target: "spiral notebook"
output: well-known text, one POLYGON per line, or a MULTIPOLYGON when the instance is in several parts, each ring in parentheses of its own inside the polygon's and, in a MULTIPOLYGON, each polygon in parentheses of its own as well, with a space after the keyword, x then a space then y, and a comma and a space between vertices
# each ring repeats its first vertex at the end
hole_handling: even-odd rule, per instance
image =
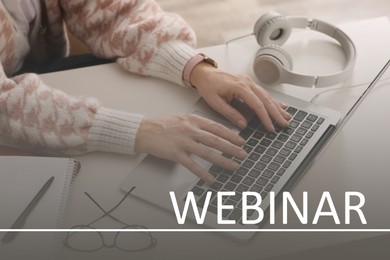
MULTIPOLYGON (((39 157, 9 156, 0 156, 0 230, 9 229, 21 213, 49 178, 54 176, 54 180, 46 192, 33 209, 27 218, 23 229, 57 229, 62 228, 63 224, 66 205, 70 194, 70 190, 72 181, 81 166, 77 161, 67 158, 39 157)), ((48 232, 42 233, 20 232, 13 242, 5 244, 0 243, 0 259, 24 259, 25 256, 29 256, 29 259, 44 259, 49 257, 59 240, 58 236, 61 233, 48 232)), ((6 232, 0 232, 2 238, 6 232)))

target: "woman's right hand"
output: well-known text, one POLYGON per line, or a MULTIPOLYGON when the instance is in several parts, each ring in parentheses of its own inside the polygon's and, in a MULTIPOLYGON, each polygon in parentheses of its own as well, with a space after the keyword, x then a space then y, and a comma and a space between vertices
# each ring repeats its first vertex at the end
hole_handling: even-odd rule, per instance
POLYGON ((245 144, 245 140, 237 134, 220 124, 197 115, 180 115, 155 118, 145 118, 141 123, 136 135, 135 148, 136 152, 143 153, 147 153, 157 157, 174 161, 181 164, 200 178, 210 184, 214 183, 214 176, 198 164, 190 157, 192 154, 229 170, 236 170, 240 167, 238 163, 221 155, 220 151, 240 159, 244 159, 248 154, 240 147, 245 144))

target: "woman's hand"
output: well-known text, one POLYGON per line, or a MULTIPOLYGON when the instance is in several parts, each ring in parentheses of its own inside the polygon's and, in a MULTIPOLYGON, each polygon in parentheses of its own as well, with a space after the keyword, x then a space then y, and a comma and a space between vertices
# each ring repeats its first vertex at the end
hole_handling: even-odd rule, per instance
POLYGON ((212 108, 224 116, 234 124, 243 129, 247 126, 247 122, 243 115, 231 106, 230 103, 233 99, 238 99, 242 101, 254 111, 268 131, 275 132, 275 128, 272 122, 272 118, 280 127, 288 127, 288 121, 292 117, 284 110, 285 106, 272 98, 268 92, 253 82, 248 76, 230 73, 217 69, 206 63, 202 62, 195 66, 191 73, 190 80, 191 84, 196 87, 199 93, 212 108))
POLYGON ((180 116, 171 116, 152 119, 144 118, 137 132, 135 147, 136 152, 148 153, 157 157, 177 162, 181 164, 203 180, 210 184, 214 182, 214 178, 208 171, 197 164, 190 156, 193 154, 210 162, 230 170, 236 170, 240 167, 238 163, 221 155, 220 151, 241 159, 245 158, 248 154, 239 146, 243 146, 246 142, 241 137, 220 124, 202 117, 194 115, 184 115, 180 116))

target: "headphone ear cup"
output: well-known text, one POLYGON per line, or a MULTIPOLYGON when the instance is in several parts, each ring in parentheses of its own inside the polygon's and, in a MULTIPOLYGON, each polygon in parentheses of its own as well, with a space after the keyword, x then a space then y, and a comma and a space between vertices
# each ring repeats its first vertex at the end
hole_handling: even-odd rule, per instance
POLYGON ((291 33, 292 27, 288 19, 280 14, 275 12, 268 12, 257 20, 254 27, 254 33, 258 43, 261 46, 273 45, 277 45, 281 46, 286 42, 289 37, 291 33))
POLYGON ((258 51, 255 57, 253 67, 254 73, 262 85, 269 86, 278 84, 284 82, 284 77, 285 71, 291 71, 293 67, 293 62, 289 54, 283 49, 276 45, 270 45, 262 48, 258 51))

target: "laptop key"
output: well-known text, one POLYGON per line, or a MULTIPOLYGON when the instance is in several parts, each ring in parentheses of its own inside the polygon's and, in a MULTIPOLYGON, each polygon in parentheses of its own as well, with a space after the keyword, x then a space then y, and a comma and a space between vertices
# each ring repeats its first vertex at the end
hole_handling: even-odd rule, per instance
POLYGON ((230 180, 235 183, 240 183, 243 178, 242 176, 236 174, 232 176, 230 180))
POLYGON ((299 145, 299 147, 298 145, 294 152, 299 153, 301 150, 302 152, 303 146, 299 145))
POLYGON ((317 120, 317 124, 322 124, 323 123, 325 119, 321 117, 317 120))
POLYGON ((297 153, 292 153, 288 159, 292 161, 293 160, 297 157, 297 153))
POLYGON ((277 141, 275 141, 272 143, 272 147, 276 148, 277 149, 281 149, 279 148, 283 147, 283 143, 279 141, 275 140, 277 141))
POLYGON ((293 129, 297 128, 299 126, 299 122, 294 120, 291 120, 289 123, 289 127, 293 129))
POLYGON ((240 167, 236 172, 238 174, 243 176, 247 174, 248 172, 250 170, 244 167, 240 167))
POLYGON ((247 145, 249 145, 253 147, 257 145, 259 141, 259 140, 254 138, 250 138, 247 142, 247 145))
POLYGON ((260 154, 254 152, 252 153, 248 156, 248 160, 249 159, 253 161, 255 161, 259 160, 260 156, 260 154))
POLYGON ((280 168, 276 173, 276 175, 281 176, 285 173, 286 169, 284 168, 280 168))
POLYGON ((299 110, 293 107, 289 107, 286 109, 286 113, 287 112, 293 116, 293 115, 299 110))
POLYGON ((319 124, 317 124, 313 125, 314 126, 310 129, 313 131, 317 131, 320 126, 319 124))
POLYGON ((266 155, 267 154, 271 156, 273 156, 277 154, 278 150, 274 148, 270 147, 272 148, 270 148, 266 151, 266 155))
POLYGON ((288 141, 285 146, 286 148, 293 149, 295 148, 297 144, 295 143, 296 142, 288 141))
POLYGON ((307 115, 308 113, 304 111, 301 110, 300 109, 294 117, 294 120, 300 121, 304 121, 303 120, 307 115))
POLYGON ((286 148, 282 148, 284 149, 281 149, 279 154, 283 156, 288 156, 291 152, 291 150, 286 148))
POLYGON ((199 187, 195 186, 192 188, 192 192, 193 192, 195 196, 201 196, 205 190, 199 187))
POLYGON ((312 122, 315 122, 317 120, 318 116, 313 114, 311 114, 307 116, 307 119, 312 122))
POLYGON ((273 142, 271 140, 267 139, 264 138, 260 143, 262 145, 266 147, 267 147, 273 142))
POLYGON ((246 152, 249 154, 253 149, 253 147, 246 144, 245 144, 243 148, 245 151, 246 152))
POLYGON ((237 192, 243 193, 244 192, 249 190, 249 186, 248 186, 244 184, 241 184, 237 186, 236 191, 237 192))
POLYGON ((269 183, 265 188, 264 190, 268 192, 269 192, 273 189, 274 185, 275 184, 269 183))
POLYGON ((251 136, 254 131, 254 130, 250 128, 246 128, 242 130, 239 134, 242 138, 246 140, 251 136))
POLYGON ((229 177, 229 175, 225 174, 219 174, 216 179, 218 181, 222 183, 224 183, 228 181, 229 177))
POLYGON ((251 186, 249 190, 252 191, 259 193, 263 190, 264 186, 263 186, 257 184, 253 184, 255 185, 251 186))
POLYGON ((280 165, 280 164, 273 162, 271 162, 268 167, 268 169, 272 170, 273 171, 277 171, 279 169, 280 165))
POLYGON ((274 162, 281 164, 286 160, 286 157, 279 155, 278 155, 274 158, 274 162))
POLYGON ((215 191, 220 191, 222 189, 223 185, 223 184, 216 181, 210 186, 210 190, 211 189, 215 191))
POLYGON ((264 186, 268 183, 268 179, 263 177, 259 177, 256 181, 257 184, 263 186, 264 186))
POLYGON ((256 179, 256 178, 260 176, 261 173, 262 172, 256 169, 252 169, 252 171, 251 169, 248 175, 249 176, 250 176, 256 179))
POLYGON ((234 191, 234 190, 237 186, 237 184, 232 182, 227 182, 224 186, 225 189, 229 191, 234 191))
POLYGON ((248 176, 244 178, 242 182, 242 183, 247 185, 250 186, 255 182, 255 179, 249 176, 248 176))
POLYGON ((268 169, 267 169, 263 172, 262 176, 269 179, 275 174, 275 172, 268 169))
POLYGON ((277 134, 273 133, 269 133, 266 135, 266 139, 267 138, 271 140, 274 140, 277 136, 277 134))
POLYGON ((285 128, 283 131, 284 134, 291 135, 295 130, 296 129, 290 128, 285 128))
POLYGON ((242 193, 238 192, 236 192, 234 196, 230 196, 229 199, 231 199, 235 201, 240 201, 242 197, 242 193))
POLYGON ((287 168, 291 165, 292 161, 287 160, 283 165, 284 168, 287 168))
POLYGON ((306 135, 306 137, 310 139, 314 134, 314 132, 313 131, 309 131, 306 135))
POLYGON ((201 178, 197 183, 196 185, 200 187, 204 185, 205 184, 205 180, 204 182, 201 178))
POLYGON ((263 132, 257 131, 253 134, 253 136, 251 137, 258 139, 259 140, 263 138, 265 134, 263 132))
POLYGON ((261 171, 265 169, 266 165, 265 163, 259 162, 255 164, 254 168, 261 171))
POLYGON ((272 157, 268 155, 263 155, 260 160, 263 162, 267 163, 271 161, 272 159, 272 157))
POLYGON ((296 131, 297 134, 304 135, 306 134, 308 130, 302 127, 299 127, 296 131))
POLYGON ((284 134, 280 134, 277 139, 278 140, 282 142, 286 142, 287 141, 289 137, 288 136, 284 134))
POLYGON ((297 134, 294 134, 291 136, 291 140, 295 142, 299 142, 302 138, 303 137, 297 134))
POLYGON ((246 159, 242 165, 244 167, 249 169, 252 168, 255 163, 256 162, 254 162, 249 159, 247 159, 247 161, 246 159))
POLYGON ((308 121, 304 121, 301 125, 302 125, 302 127, 310 129, 309 128, 314 124, 312 122, 308 121))
POLYGON ((305 145, 306 145, 309 140, 310 139, 304 138, 300 143, 300 145, 304 146, 305 145))
POLYGON ((253 150, 257 153, 260 154, 264 153, 264 152, 267 148, 263 146, 259 145, 253 150))
POLYGON ((271 179, 271 183, 274 184, 275 184, 279 181, 280 177, 279 176, 275 176, 271 179))

